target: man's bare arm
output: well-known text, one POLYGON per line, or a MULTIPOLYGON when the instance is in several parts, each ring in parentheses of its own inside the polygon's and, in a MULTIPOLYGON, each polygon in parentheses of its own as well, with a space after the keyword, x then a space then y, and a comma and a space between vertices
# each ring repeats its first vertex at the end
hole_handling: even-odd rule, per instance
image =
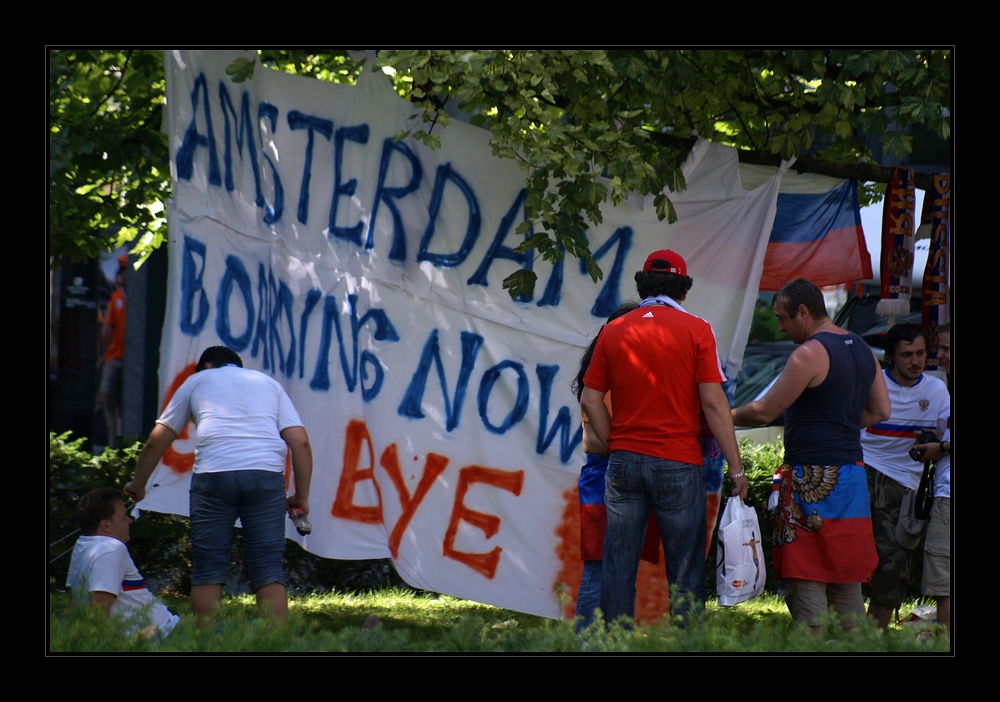
POLYGON ((152 473, 166 450, 172 443, 177 436, 172 429, 162 424, 156 424, 145 442, 137 460, 136 471, 132 481, 125 485, 123 492, 137 503, 145 497, 146 485, 152 473))
POLYGON ((581 407, 586 414, 596 437, 607 448, 610 429, 611 416, 604 402, 604 393, 585 386, 581 399, 581 407))
POLYGON ((732 422, 738 426, 759 426, 773 421, 792 404, 821 372, 826 373, 829 368, 829 361, 824 349, 816 343, 808 341, 794 350, 781 373, 763 398, 732 410, 732 422))
POLYGON ((301 426, 292 426, 285 429, 280 432, 281 437, 288 446, 291 452, 295 489, 295 493, 287 498, 287 506, 292 507, 298 507, 308 514, 309 510, 308 498, 309 496, 313 463, 311 448, 306 430, 301 426))
POLYGON ((891 406, 883 373, 876 357, 876 374, 867 398, 865 407, 862 417, 861 426, 862 428, 871 426, 889 418, 891 414, 891 406))
POLYGON ((104 609, 107 616, 110 616, 110 610, 117 598, 115 594, 103 591, 94 591, 90 593, 89 603, 91 607, 99 607, 104 609))
POLYGON ((703 411, 714 436, 729 466, 728 470, 732 484, 732 496, 739 495, 742 499, 746 499, 749 484, 746 476, 742 475, 743 469, 736 439, 728 399, 720 383, 699 383, 698 387, 703 411), (739 477, 731 478, 735 474, 739 474, 739 477))
POLYGON ((595 434, 592 426, 581 406, 581 412, 584 417, 582 424, 583 447, 586 454, 608 457, 607 446, 598 439, 595 434))
MULTIPOLYGON (((931 461, 936 463, 945 455, 950 454, 951 450, 951 441, 940 441, 924 444, 915 444, 913 447, 923 452, 923 461, 931 461)), ((934 432, 937 434, 940 436, 940 432, 934 432)))

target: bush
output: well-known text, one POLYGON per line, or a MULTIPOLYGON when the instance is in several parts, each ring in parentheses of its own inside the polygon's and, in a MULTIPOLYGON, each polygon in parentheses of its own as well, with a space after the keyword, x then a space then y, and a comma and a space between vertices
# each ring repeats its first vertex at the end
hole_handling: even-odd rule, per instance
MULTIPOLYGON (((131 479, 142 443, 133 439, 123 440, 119 449, 105 448, 100 456, 92 456, 82 449, 86 438, 72 439, 69 432, 59 435, 50 432, 49 485, 49 588, 64 588, 73 546, 79 534, 75 518, 76 504, 82 496, 97 487, 113 487, 120 490, 131 479)), ((188 527, 186 518, 152 512, 143 512, 142 517, 131 525, 130 549, 148 583, 161 583, 171 591, 188 593, 190 586, 190 546, 187 539, 188 527)))
POLYGON ((325 558, 307 552, 296 542, 289 540, 286 544, 284 557, 288 591, 295 593, 314 593, 334 590, 346 593, 361 593, 390 588, 407 590, 412 588, 400 577, 390 559, 350 560, 341 560, 325 558))
MULTIPOLYGON (((49 590, 62 590, 66 581, 72 549, 79 531, 75 521, 76 504, 84 494, 98 487, 113 487, 120 490, 132 478, 142 442, 134 439, 120 441, 121 449, 106 448, 99 457, 92 456, 83 449, 86 438, 73 439, 69 432, 59 435, 50 432, 49 487, 49 590)), ((186 596, 190 594, 191 560, 188 518, 145 510, 131 526, 129 549, 152 591, 186 596)), ((350 592, 362 592, 390 586, 406 587, 388 559, 366 560, 338 560, 321 558, 305 551, 294 541, 286 541, 285 564, 289 589, 294 592, 313 592, 334 589, 350 592)), ((227 591, 231 594, 249 591, 249 582, 246 578, 239 529, 233 543, 227 591)))

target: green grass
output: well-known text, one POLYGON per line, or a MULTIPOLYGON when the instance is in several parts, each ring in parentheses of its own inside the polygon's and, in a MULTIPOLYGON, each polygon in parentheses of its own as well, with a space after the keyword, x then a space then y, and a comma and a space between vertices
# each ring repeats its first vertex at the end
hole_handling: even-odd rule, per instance
MULTIPOLYGON (((921 641, 909 627, 893 627, 882 633, 866 620, 851 633, 845 633, 831 620, 823 637, 813 637, 806 628, 793 624, 781 599, 768 595, 726 610, 710 601, 704 616, 683 630, 669 624, 643 625, 631 631, 613 625, 608 632, 596 626, 581 636, 574 635, 572 624, 515 612, 447 596, 399 590, 386 590, 362 595, 333 593, 300 596, 292 599, 289 618, 284 623, 258 617, 252 596, 226 598, 216 627, 196 630, 185 598, 164 598, 171 610, 181 615, 182 621, 164 643, 157 644, 122 635, 116 623, 82 607, 69 607, 64 594, 50 595, 50 651, 62 653, 101 652, 339 652, 351 653, 444 652, 522 653, 531 652, 674 652, 678 653, 813 652, 948 652, 949 640, 941 635, 921 641), (370 615, 378 616, 379 624, 368 631, 361 628, 370 615)), ((904 617, 918 602, 912 601, 902 608, 904 617)))

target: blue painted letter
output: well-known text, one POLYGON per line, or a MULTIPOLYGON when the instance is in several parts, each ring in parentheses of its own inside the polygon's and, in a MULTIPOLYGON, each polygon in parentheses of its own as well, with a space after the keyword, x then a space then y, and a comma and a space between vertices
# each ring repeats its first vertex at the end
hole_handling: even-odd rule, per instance
POLYGON ((560 435, 560 461, 566 463, 570 460, 576 447, 582 440, 582 428, 576 418, 575 413, 571 416, 570 410, 564 406, 560 408, 556 418, 547 434, 546 429, 553 381, 559 369, 559 365, 550 365, 538 364, 535 369, 540 385, 539 421, 536 448, 536 454, 543 454, 552 442, 558 431, 560 435), (570 433, 575 425, 576 431, 571 437, 570 433))
MULTIPOLYGON (((610 272, 606 276, 604 285, 591 310, 591 314, 604 319, 620 306, 619 290, 625 259, 631 246, 633 230, 626 226, 618 228, 613 235, 593 254, 595 261, 607 253, 614 244, 618 244, 610 272)), ((580 272, 586 275, 586 268, 584 260, 580 258, 580 272)))
POLYGON ((273 303, 269 323, 269 340, 272 351, 272 358, 277 358, 277 365, 287 378, 290 378, 294 369, 295 355, 295 342, 294 323, 292 313, 293 296, 286 283, 278 278, 276 286, 273 272, 269 269, 269 283, 271 299, 273 303), (286 358, 283 349, 279 321, 283 311, 290 335, 289 350, 286 358), (273 345, 277 345, 277 354, 273 353, 273 345))
POLYGON ((458 425, 469 379, 479 350, 484 341, 483 336, 465 331, 461 332, 462 361, 453 400, 449 399, 445 374, 438 342, 438 330, 434 328, 425 344, 417 368, 405 393, 398 410, 400 417, 421 418, 425 416, 421 408, 422 399, 430 369, 431 362, 434 362, 439 379, 444 401, 446 417, 446 429, 450 432, 458 425))
POLYGON ((255 312, 252 296, 252 286, 250 278, 243 264, 237 256, 229 255, 226 259, 226 271, 221 281, 217 298, 216 327, 217 334, 226 346, 238 352, 242 351, 249 343, 253 332, 255 312), (247 326, 243 334, 238 337, 233 336, 230 326, 229 311, 229 302, 232 290, 233 284, 237 285, 242 295, 246 313, 247 326))
MULTIPOLYGON (((487 274, 494 260, 500 258, 513 261, 520 264, 523 269, 532 270, 532 263, 535 252, 531 249, 521 254, 515 254, 513 249, 502 244, 511 229, 519 210, 523 213, 523 207, 526 196, 526 190, 522 188, 510 209, 501 221, 494 239, 475 273, 468 280, 466 284, 488 286, 487 274)), ((530 301, 530 297, 523 294, 516 299, 522 302, 530 301)), ((526 237, 531 235, 530 230, 526 237)))
POLYGON ((416 261, 429 261, 439 267, 454 267, 460 265, 467 257, 479 235, 481 219, 477 198, 468 183, 458 173, 453 171, 450 162, 438 167, 429 208, 429 222, 421 240, 416 261), (440 210, 445 186, 449 180, 455 184, 465 197, 469 210, 469 219, 465 235, 458 251, 451 253, 429 253, 428 248, 435 231, 436 223, 440 210))
POLYGON ((209 304, 206 293, 203 287, 203 275, 205 270, 206 256, 206 245, 202 242, 185 235, 182 259, 181 284, 181 307, 180 328, 183 333, 189 336, 197 336, 203 329, 209 310, 209 304), (193 320, 196 295, 198 308, 197 317, 193 320), (194 255, 201 256, 201 266, 200 271, 194 255))
POLYGON ((293 109, 286 117, 291 130, 307 129, 307 139, 302 180, 297 213, 298 220, 303 224, 307 223, 309 200, 309 185, 311 177, 311 168, 313 153, 314 131, 319 131, 328 141, 333 133, 333 121, 305 114, 293 109))
POLYGON ((335 170, 333 196, 329 218, 329 230, 332 235, 352 242, 361 245, 361 233, 364 227, 362 221, 350 227, 335 226, 339 200, 341 196, 352 197, 356 191, 357 179, 352 179, 342 184, 342 168, 344 141, 348 140, 365 145, 369 137, 369 128, 367 124, 354 126, 338 128, 334 137, 335 153, 335 170))
POLYGON ((260 171, 257 155, 257 149, 253 133, 253 123, 250 116, 250 107, 248 91, 243 91, 239 119, 224 83, 220 81, 219 90, 220 102, 224 119, 224 130, 225 144, 224 148, 225 186, 228 191, 233 191, 235 187, 232 169, 232 139, 230 123, 230 113, 236 129, 235 139, 239 156, 243 159, 243 144, 245 135, 247 146, 247 151, 250 161, 255 184, 255 203, 257 207, 264 207, 264 200, 260 183, 260 171))
POLYGON ((384 201, 391 213, 393 221, 393 242, 387 258, 396 261, 405 261, 406 254, 405 230, 402 217, 394 200, 405 196, 418 188, 422 179, 422 167, 420 161, 405 143, 395 141, 388 137, 384 142, 380 161, 378 181, 369 221, 366 244, 366 248, 373 249, 373 229, 380 204, 384 201), (401 153, 408 159, 411 169, 411 176, 407 185, 398 187, 386 187, 385 183, 393 150, 401 153))
POLYGON ((304 372, 304 354, 309 317, 322 296, 321 290, 315 289, 310 289, 306 296, 305 302, 305 306, 300 318, 299 347, 299 378, 303 378, 304 372))
POLYGON ((192 115, 191 122, 186 130, 183 142, 177 152, 177 170, 178 178, 182 180, 190 180, 193 173, 193 159, 196 148, 200 146, 208 149, 209 160, 208 183, 217 186, 221 186, 221 178, 212 126, 206 78, 203 72, 194 80, 194 87, 191 94, 192 106, 192 115), (199 101, 199 89, 203 96, 203 110, 206 128, 206 135, 199 134, 196 124, 197 113, 199 101))
POLYGON ((272 368, 268 340, 268 322, 270 318, 272 301, 263 263, 259 262, 258 273, 258 294, 259 300, 256 324, 251 351, 251 357, 255 359, 263 348, 262 369, 269 372, 272 368))
MULTIPOLYGON (((271 167, 274 180, 274 206, 265 204, 265 215, 263 219, 264 223, 270 225, 279 221, 283 213, 283 205, 284 195, 282 183, 277 169, 267 153, 263 153, 263 157, 271 167)), ((272 135, 276 130, 277 126, 278 108, 272 104, 261 102, 258 109, 258 121, 267 118, 269 122, 272 135)), ((262 136, 262 145, 265 141, 262 136)))
POLYGON ((478 396, 478 409, 480 417, 484 425, 490 432, 501 435, 523 418, 527 410, 529 397, 529 383, 522 364, 511 360, 505 360, 492 367, 484 373, 480 385, 478 396), (512 368, 517 373, 517 396, 513 407, 499 426, 494 426, 490 421, 487 413, 488 401, 495 383, 500 377, 503 370, 512 368))

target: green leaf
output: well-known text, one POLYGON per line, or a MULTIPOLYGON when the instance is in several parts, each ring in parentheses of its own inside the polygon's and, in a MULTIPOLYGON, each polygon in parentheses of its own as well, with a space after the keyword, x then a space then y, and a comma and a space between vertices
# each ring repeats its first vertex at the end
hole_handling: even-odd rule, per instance
POLYGON ((597 264, 592 256, 589 255, 584 259, 587 271, 593 282, 597 282, 603 279, 603 272, 597 264))
POLYGON ((529 298, 532 297, 537 279, 537 275, 532 270, 519 269, 505 278, 502 283, 503 289, 507 289, 512 299, 515 299, 522 295, 529 298))
POLYGON ((226 72, 234 83, 240 83, 253 78, 256 63, 256 59, 237 58, 226 68, 226 72))
POLYGON ((673 204, 665 194, 661 193, 654 198, 654 205, 656 209, 657 216, 660 221, 667 220, 668 224, 674 224, 677 220, 677 214, 673 204))
POLYGON ((912 136, 908 133, 897 131, 887 131, 882 134, 881 140, 884 150, 892 154, 898 158, 903 158, 912 151, 912 136))
MULTIPOLYGON (((548 234, 544 232, 540 232, 529 237, 514 249, 515 254, 520 254, 533 248, 537 248, 551 242, 548 234)), ((524 223, 525 224, 530 226, 529 221, 524 223)))

